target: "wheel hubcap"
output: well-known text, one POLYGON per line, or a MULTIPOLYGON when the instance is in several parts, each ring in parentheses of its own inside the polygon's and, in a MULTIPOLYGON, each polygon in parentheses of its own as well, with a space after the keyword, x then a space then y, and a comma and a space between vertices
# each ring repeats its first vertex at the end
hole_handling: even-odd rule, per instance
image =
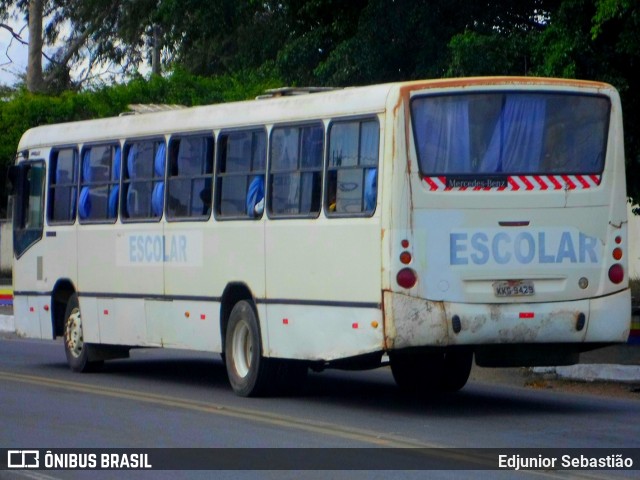
POLYGON ((249 328, 246 322, 242 321, 237 326, 233 334, 232 347, 232 356, 235 369, 238 375, 243 378, 248 374, 251 367, 253 344, 249 328))
POLYGON ((83 347, 83 338, 81 318, 79 309, 74 309, 67 320, 67 326, 65 338, 66 344, 69 351, 76 359, 81 355, 83 347))

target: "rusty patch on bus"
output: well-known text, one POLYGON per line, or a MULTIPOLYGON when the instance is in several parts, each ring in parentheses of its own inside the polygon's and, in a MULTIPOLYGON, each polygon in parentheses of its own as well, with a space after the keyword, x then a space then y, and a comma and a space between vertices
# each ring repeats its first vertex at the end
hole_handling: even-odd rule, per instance
POLYGON ((385 345, 387 349, 397 349, 420 346, 443 346, 448 344, 448 331, 444 303, 427 301, 404 295, 385 292, 386 296, 385 307, 385 345))
POLYGON ((476 77, 460 78, 440 79, 412 82, 401 87, 400 92, 401 97, 408 98, 411 92, 417 90, 451 88, 464 88, 480 86, 553 86, 583 88, 602 90, 612 88, 609 84, 601 82, 582 80, 516 76, 512 77, 506 76, 498 76, 494 77, 476 77))

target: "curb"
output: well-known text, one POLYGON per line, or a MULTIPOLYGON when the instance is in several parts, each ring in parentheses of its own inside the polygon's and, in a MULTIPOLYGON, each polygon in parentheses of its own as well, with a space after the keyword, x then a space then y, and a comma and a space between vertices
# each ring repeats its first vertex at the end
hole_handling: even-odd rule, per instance
POLYGON ((640 366, 612 364, 576 364, 578 365, 551 367, 533 367, 533 373, 546 375, 550 374, 555 376, 560 379, 583 381, 589 382, 600 381, 628 383, 633 383, 640 382, 640 366))
POLYGON ((14 316, 12 315, 0 315, 0 332, 15 332, 15 327, 14 316))

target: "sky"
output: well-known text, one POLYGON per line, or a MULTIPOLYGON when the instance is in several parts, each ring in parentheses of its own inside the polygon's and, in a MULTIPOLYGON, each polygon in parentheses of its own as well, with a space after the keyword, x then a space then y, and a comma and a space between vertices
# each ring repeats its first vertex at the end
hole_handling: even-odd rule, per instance
MULTIPOLYGON (((0 28, 0 84, 5 85, 13 85, 20 80, 19 75, 26 73, 28 53, 28 47, 15 40, 9 32, 4 28, 0 28)), ((20 22, 10 20, 8 23, 18 32, 21 27, 20 22)), ((21 35, 23 39, 28 40, 28 30, 25 28, 21 35)))
MULTIPOLYGON (((11 33, 4 28, 0 28, 0 85, 7 85, 12 86, 23 80, 21 76, 25 75, 28 61, 28 47, 12 37, 11 33)), ((25 42, 28 41, 28 29, 25 21, 15 16, 10 18, 5 22, 12 27, 20 36, 25 42)), ((114 76, 109 73, 109 64, 94 66, 93 74, 101 78, 111 78, 114 76)), ((80 77, 87 65, 87 62, 81 62, 73 67, 71 71, 72 78, 76 77, 80 77)), ((59 41, 63 42, 71 27, 63 25, 59 41)), ((144 64, 139 66, 139 72, 144 75, 150 72, 150 66, 144 64)), ((45 47, 45 52, 52 54, 58 49, 54 46, 45 47)), ((43 57, 43 68, 49 62, 43 57)), ((117 76, 118 80, 122 79, 117 76)))

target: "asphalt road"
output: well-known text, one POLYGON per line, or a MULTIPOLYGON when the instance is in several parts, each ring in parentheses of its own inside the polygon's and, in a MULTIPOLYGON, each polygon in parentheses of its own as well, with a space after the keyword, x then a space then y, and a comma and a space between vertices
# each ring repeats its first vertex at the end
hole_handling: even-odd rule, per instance
MULTIPOLYGON (((387 368, 362 372, 329 371, 311 374, 303 392, 295 397, 252 399, 234 397, 227 382, 224 366, 216 355, 168 350, 134 350, 131 359, 107 362, 101 374, 75 374, 67 368, 61 342, 29 340, 7 335, 0 339, 0 448, 349 448, 361 456, 362 468, 375 464, 376 453, 362 448, 576 448, 640 449, 640 403, 636 398, 569 390, 519 381, 517 370, 503 376, 475 373, 471 382, 459 393, 428 399, 411 398, 398 391, 387 368)), ((1 479, 120 478, 390 478, 387 470, 336 472, 309 471, 305 472, 217 472, 214 477, 203 472, 82 472, 64 471, 0 472, 1 479)), ((571 476, 581 478, 635 477, 634 472, 574 471, 571 476)), ((429 478, 459 478, 463 472, 430 471, 429 478)), ((393 471, 393 478, 425 478, 425 473, 393 471)), ((474 459, 443 458, 443 470, 453 462, 469 461, 467 468, 474 468, 474 459)), ((473 477, 494 478, 514 472, 477 472, 473 477)), ((567 478, 566 472, 535 472, 529 475, 567 478)))

